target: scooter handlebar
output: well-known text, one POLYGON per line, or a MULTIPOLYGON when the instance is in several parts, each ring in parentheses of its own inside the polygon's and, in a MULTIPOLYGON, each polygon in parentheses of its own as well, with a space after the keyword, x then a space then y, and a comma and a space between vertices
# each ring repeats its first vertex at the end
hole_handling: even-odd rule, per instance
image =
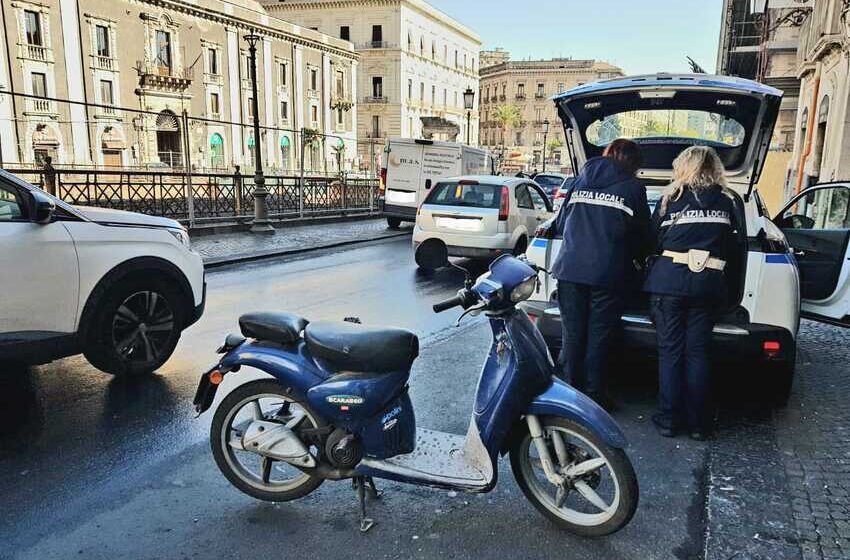
POLYGON ((438 303, 433 306, 434 313, 440 313, 449 309, 460 306, 465 309, 471 306, 475 300, 474 294, 468 290, 460 290, 456 296, 447 300, 438 303))

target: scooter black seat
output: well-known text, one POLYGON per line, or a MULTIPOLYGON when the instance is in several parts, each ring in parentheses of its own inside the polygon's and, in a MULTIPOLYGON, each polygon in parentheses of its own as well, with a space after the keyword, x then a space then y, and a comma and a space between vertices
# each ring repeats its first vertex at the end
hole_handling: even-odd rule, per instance
POLYGON ((294 314, 282 312, 278 313, 259 312, 242 315, 239 319, 239 324, 242 334, 246 337, 283 344, 291 344, 300 339, 300 335, 308 325, 308 321, 304 318, 294 314))
POLYGON ((408 371, 418 355, 419 347, 418 337, 409 331, 395 328, 371 328, 358 324, 342 322, 314 322, 306 326, 304 337, 308 348, 313 356, 324 360, 337 371, 384 373, 402 371, 408 371))

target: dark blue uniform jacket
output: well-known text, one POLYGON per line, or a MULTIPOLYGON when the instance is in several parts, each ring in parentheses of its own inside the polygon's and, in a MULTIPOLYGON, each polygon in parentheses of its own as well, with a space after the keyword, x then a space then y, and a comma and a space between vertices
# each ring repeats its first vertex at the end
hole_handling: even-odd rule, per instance
POLYGON ((632 261, 643 257, 648 238, 649 210, 645 189, 635 177, 623 172, 610 158, 598 157, 588 161, 575 181, 556 218, 555 233, 563 237, 563 244, 551 270, 555 279, 617 291, 625 292, 634 273, 632 261))
MULTIPOLYGON (((657 205, 651 221, 651 230, 657 241, 657 254, 661 255, 664 249, 683 253, 692 249, 709 250, 712 257, 728 261, 735 246, 735 208, 733 199, 719 187, 712 187, 696 195, 687 188, 678 200, 669 202, 666 212, 661 212, 662 203, 657 205)), ((707 268, 698 273, 692 272, 686 264, 674 264, 670 258, 658 256, 654 261, 648 273, 644 289, 651 293, 703 299, 710 303, 721 303, 725 300, 727 288, 723 272, 707 268)))

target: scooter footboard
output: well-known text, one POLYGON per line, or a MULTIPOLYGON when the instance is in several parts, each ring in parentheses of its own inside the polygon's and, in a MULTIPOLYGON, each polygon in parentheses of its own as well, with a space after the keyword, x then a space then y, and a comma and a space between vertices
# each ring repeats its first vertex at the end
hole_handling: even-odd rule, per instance
POLYGON ((615 448, 622 449, 627 447, 626 438, 616 423, 607 412, 591 399, 559 379, 553 377, 553 383, 548 389, 534 399, 529 406, 527 413, 539 416, 550 416, 563 417, 576 422, 597 434, 609 445, 615 448))

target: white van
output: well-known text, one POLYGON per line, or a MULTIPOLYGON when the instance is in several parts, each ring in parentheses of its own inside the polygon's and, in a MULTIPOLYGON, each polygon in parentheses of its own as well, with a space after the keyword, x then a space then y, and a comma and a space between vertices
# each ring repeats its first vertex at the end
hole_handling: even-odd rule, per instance
POLYGON ((466 175, 494 175, 494 159, 488 151, 458 143, 416 139, 390 138, 384 150, 384 167, 381 172, 381 189, 378 202, 390 228, 398 228, 403 221, 415 222, 417 208, 425 198, 432 185, 443 179, 466 175))

